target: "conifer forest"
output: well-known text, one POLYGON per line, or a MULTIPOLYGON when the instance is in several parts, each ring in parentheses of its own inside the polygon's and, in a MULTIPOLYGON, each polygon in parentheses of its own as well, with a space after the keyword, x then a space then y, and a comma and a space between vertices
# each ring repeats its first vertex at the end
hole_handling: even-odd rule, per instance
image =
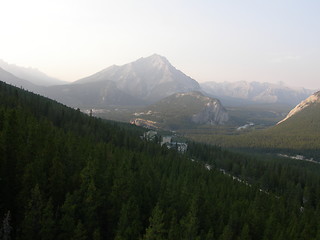
POLYGON ((187 152, 183 153, 162 146, 155 141, 147 141, 141 138, 146 129, 127 124, 104 120, 84 114, 78 109, 72 109, 55 101, 0 82, 0 239, 35 240, 90 240, 110 239, 121 240, 267 240, 273 239, 308 240, 320 240, 320 164, 280 158, 270 155, 253 155, 246 153, 238 153, 216 146, 189 141, 187 152))

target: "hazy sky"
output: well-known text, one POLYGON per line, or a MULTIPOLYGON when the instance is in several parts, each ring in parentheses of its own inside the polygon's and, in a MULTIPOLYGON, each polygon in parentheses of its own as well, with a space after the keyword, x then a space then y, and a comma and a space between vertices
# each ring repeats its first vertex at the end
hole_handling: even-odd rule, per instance
POLYGON ((320 89, 320 0, 314 0, 27 0, 2 0, 0 12, 0 58, 10 63, 37 68, 51 76, 69 81, 73 81, 92 74, 114 64, 120 65, 157 53, 166 57, 177 68, 198 81, 236 81, 240 80, 277 82, 282 81, 292 85, 320 89))

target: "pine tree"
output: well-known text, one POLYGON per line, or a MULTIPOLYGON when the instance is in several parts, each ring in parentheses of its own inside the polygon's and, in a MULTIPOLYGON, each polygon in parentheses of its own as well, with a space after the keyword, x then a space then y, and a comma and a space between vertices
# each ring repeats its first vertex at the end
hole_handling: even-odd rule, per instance
POLYGON ((145 240, 151 240, 149 239, 158 240, 163 240, 168 239, 165 237, 166 233, 164 226, 164 215, 162 211, 159 206, 160 205, 155 205, 157 206, 153 209, 151 217, 149 219, 149 226, 146 230, 146 232, 143 238, 145 240))
POLYGON ((101 240, 102 239, 100 229, 95 229, 92 235, 92 239, 95 240, 101 240))
POLYGON ((199 223, 198 216, 198 208, 197 203, 198 199, 196 195, 192 200, 191 205, 188 214, 181 220, 182 234, 183 232, 184 239, 188 239, 192 240, 196 239, 196 238, 198 234, 199 223))
POLYGON ((83 222, 86 226, 89 234, 93 232, 95 227, 99 223, 97 222, 98 216, 98 208, 102 203, 100 192, 97 188, 95 183, 96 171, 93 160, 89 159, 86 167, 82 170, 80 175, 81 179, 80 192, 82 200, 83 208, 81 208, 82 212, 84 216, 84 220, 83 222))
POLYGON ((238 240, 251 240, 251 238, 249 230, 249 225, 247 224, 245 224, 242 229, 240 236, 239 235, 238 240))
POLYGON ((210 228, 209 231, 206 236, 205 240, 214 240, 214 233, 213 228, 210 228))
POLYGON ((40 190, 38 185, 36 185, 32 190, 31 194, 31 198, 28 203, 27 210, 26 208, 24 219, 22 225, 22 234, 23 238, 29 240, 27 239, 33 240, 40 239, 41 221, 42 214, 43 202, 40 190))
POLYGON ((60 236, 58 237, 62 240, 65 239, 69 239, 73 236, 73 232, 77 225, 76 224, 76 204, 73 196, 69 193, 68 193, 65 201, 61 208, 61 216, 62 214, 59 224, 60 232, 60 236))
POLYGON ((75 229, 72 237, 71 240, 84 240, 88 239, 87 234, 87 232, 84 226, 81 222, 80 220, 79 220, 75 229))
POLYGON ((223 230, 223 233, 220 235, 219 240, 232 240, 233 238, 233 232, 230 226, 228 225, 226 225, 223 230))
POLYGON ((51 199, 50 199, 44 208, 42 212, 41 220, 41 224, 40 235, 42 240, 50 240, 55 239, 55 233, 56 229, 55 228, 55 224, 53 212, 53 207, 51 199))
POLYGON ((180 231, 180 226, 177 221, 176 214, 174 213, 171 219, 168 235, 168 240, 173 240, 180 239, 181 236, 180 231))
POLYGON ((123 204, 122 209, 120 213, 120 218, 118 224, 118 228, 117 228, 115 240, 120 240, 124 239, 129 240, 134 240, 139 238, 142 226, 141 222, 140 221, 140 212, 138 206, 136 202, 132 197, 128 202, 123 204))

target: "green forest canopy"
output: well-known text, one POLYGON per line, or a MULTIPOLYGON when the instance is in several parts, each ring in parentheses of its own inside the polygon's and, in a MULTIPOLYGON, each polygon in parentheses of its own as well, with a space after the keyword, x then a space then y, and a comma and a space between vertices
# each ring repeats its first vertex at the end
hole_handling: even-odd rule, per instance
POLYGON ((0 232, 0 239, 54 239, 222 239, 320 239, 320 187, 319 166, 314 164, 278 159, 260 159, 227 151, 217 147, 190 142, 187 154, 180 154, 176 151, 139 139, 144 129, 90 117, 80 112, 38 95, 13 87, 0 82, 0 215, 3 220, 0 232), (211 170, 206 169, 205 164, 212 166, 211 170), (244 181, 233 180, 232 175, 244 181), (222 169, 228 173, 223 175, 222 169))

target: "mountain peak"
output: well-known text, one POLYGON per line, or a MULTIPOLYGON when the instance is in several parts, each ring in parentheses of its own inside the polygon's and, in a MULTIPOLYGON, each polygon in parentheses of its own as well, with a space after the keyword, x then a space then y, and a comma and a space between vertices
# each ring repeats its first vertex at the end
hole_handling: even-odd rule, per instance
POLYGON ((168 60, 163 56, 159 54, 155 53, 150 56, 145 58, 159 59, 166 60, 168 60))
POLYGON ((128 94, 136 97, 149 103, 152 103, 177 92, 187 92, 200 90, 199 84, 194 80, 172 66, 166 58, 158 54, 154 54, 148 57, 141 58, 133 62, 120 66, 110 67, 105 69, 95 74, 83 79, 78 80, 76 83, 100 82, 101 86, 107 81, 113 81, 120 90, 128 94))
POLYGON ((171 67, 172 66, 169 61, 165 57, 158 54, 154 54, 150 56, 145 58, 141 58, 134 62, 134 63, 139 64, 147 64, 153 66, 151 67, 160 68, 158 69, 163 68, 169 66, 171 67))

